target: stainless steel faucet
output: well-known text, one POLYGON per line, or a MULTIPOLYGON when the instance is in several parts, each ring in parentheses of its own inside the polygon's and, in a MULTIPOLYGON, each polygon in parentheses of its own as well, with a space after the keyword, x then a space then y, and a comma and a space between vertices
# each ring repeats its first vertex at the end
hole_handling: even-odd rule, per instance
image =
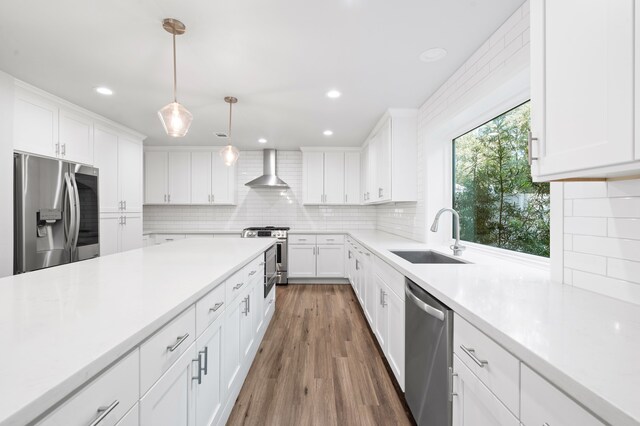
POLYGON ((449 208, 441 208, 437 213, 430 229, 433 232, 437 232, 438 228, 439 220, 441 214, 448 211, 451 212, 455 219, 455 223, 456 239, 454 244, 450 247, 453 251, 454 256, 461 256, 466 247, 460 244, 460 224, 459 215, 457 211, 453 209, 449 208))

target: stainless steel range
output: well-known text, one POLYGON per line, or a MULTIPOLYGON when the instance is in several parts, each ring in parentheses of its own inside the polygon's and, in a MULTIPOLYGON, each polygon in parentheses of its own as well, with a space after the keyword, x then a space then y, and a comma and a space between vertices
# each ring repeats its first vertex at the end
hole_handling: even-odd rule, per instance
POLYGON ((260 237, 275 238, 278 240, 276 244, 276 276, 277 274, 276 284, 280 285, 284 285, 288 284, 287 266, 288 262, 287 258, 288 242, 288 235, 289 227, 283 227, 267 226, 265 227, 253 227, 245 228, 241 234, 243 238, 262 238, 260 237))

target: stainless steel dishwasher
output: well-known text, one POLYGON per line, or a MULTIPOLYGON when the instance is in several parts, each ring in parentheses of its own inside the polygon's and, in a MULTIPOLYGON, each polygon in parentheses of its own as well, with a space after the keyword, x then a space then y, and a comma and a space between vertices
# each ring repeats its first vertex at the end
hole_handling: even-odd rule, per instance
POLYGON ((405 398, 417 424, 432 426, 448 426, 452 424, 451 377, 453 354, 453 330, 452 311, 443 304, 410 280, 406 278, 405 337, 406 346, 405 355, 405 398))

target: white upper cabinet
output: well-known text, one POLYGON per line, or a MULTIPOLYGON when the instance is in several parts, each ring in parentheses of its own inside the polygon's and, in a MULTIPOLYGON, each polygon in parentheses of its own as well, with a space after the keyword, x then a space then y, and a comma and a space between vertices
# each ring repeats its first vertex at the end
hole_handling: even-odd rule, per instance
POLYGON ((353 152, 344 152, 344 204, 360 204, 360 153, 355 151, 353 152))
POLYGON ((602 177, 635 174, 640 170, 640 163, 633 161, 639 157, 634 154, 634 104, 634 34, 635 21, 633 0, 610 1, 606 0, 592 0, 587 7, 578 0, 541 1, 531 2, 531 109, 532 154, 535 159, 532 169, 534 180, 542 181, 575 178, 602 177))
MULTIPOLYGON (((236 203, 236 165, 230 166, 225 165, 223 160, 218 152, 212 152, 212 158, 211 189, 211 204, 223 204, 232 205, 236 203)), ((192 153, 192 155, 196 155, 196 153, 192 153)))
POLYGON ((191 188, 191 154, 188 152, 169 152, 168 157, 168 202, 172 204, 190 204, 191 188))
POLYGON ((345 187, 344 158, 344 152, 326 152, 324 155, 324 204, 344 204, 345 187))
POLYGON ((235 166, 230 167, 225 165, 217 152, 186 147, 182 148, 170 147, 165 150, 150 148, 145 148, 145 204, 161 204, 208 205, 212 204, 233 205, 236 201, 236 170, 235 166))
MULTIPOLYGON (((119 187, 118 189, 119 182, 118 177, 119 171, 118 162, 119 158, 118 145, 118 136, 116 132, 102 127, 96 126, 94 133, 94 166, 99 169, 99 200, 101 212, 117 212, 120 208, 119 187)), ((137 167, 141 169, 141 163, 137 167)))
POLYGON ((146 151, 144 158, 144 194, 146 204, 163 204, 168 202, 168 153, 165 151, 146 151))
POLYGON ((90 118, 74 112, 64 109, 60 109, 59 114, 59 156, 65 160, 88 164, 93 164, 93 123, 90 118))
POLYGON ((366 171, 363 175, 363 200, 365 204, 374 203, 417 201, 417 162, 416 158, 417 128, 417 109, 391 109, 380 120, 367 139, 363 148, 366 159, 366 171))
POLYGON ((335 205, 360 204, 360 149, 356 148, 336 149, 329 150, 318 148, 300 148, 303 152, 303 204, 328 204, 335 205))
POLYGON ((304 204, 322 204, 324 201, 324 152, 303 152, 303 200, 304 204))
POLYGON ((14 112, 14 130, 13 128, 14 149, 26 152, 52 157, 56 156, 56 146, 58 142, 58 115, 59 111, 57 105, 20 87, 16 87, 15 93, 14 112))
POLYGON ((121 210, 128 212, 142 212, 143 196, 143 150, 141 142, 135 141, 126 137, 120 136, 118 139, 118 171, 119 199, 122 203, 121 210))
POLYGON ((211 200, 212 170, 211 152, 193 152, 191 158, 191 204, 210 204, 211 200))

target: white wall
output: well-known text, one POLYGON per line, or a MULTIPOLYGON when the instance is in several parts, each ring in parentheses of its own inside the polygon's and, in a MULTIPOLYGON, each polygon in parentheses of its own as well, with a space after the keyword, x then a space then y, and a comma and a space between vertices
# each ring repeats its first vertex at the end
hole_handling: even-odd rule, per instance
POLYGON ((13 119, 14 97, 14 82, 13 77, 0 71, 0 225, 0 277, 12 275, 13 271, 13 156, 13 119))
POLYGON ((277 164, 278 175, 291 186, 288 190, 248 188, 245 183, 262 174, 262 151, 241 151, 237 166, 237 206, 144 206, 144 230, 162 231, 177 230, 220 230, 225 229, 238 230, 251 226, 281 225, 299 229, 332 229, 341 230, 364 229, 376 229, 376 209, 372 206, 302 206, 302 153, 298 151, 278 151, 277 164))
POLYGON ((564 283, 584 288, 633 303, 640 304, 640 180, 627 180, 604 182, 573 182, 564 184, 564 283))
POLYGON ((449 220, 444 221, 437 235, 428 232, 429 225, 439 208, 451 206, 451 140, 529 98, 529 3, 525 2, 421 107, 419 117, 417 158, 418 162, 418 202, 414 204, 385 205, 377 207, 377 223, 378 229, 421 241, 443 242, 451 233, 449 220))

